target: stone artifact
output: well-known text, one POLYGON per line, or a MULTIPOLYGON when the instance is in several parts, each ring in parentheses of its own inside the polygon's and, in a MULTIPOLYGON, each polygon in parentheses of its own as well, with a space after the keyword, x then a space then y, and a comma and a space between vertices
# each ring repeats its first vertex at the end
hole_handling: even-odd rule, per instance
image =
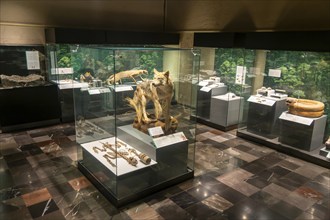
POLYGON ((170 107, 171 101, 173 94, 173 90, 174 86, 169 76, 169 71, 163 72, 158 72, 155 68, 154 70, 155 74, 153 80, 146 80, 139 84, 138 84, 133 98, 126 98, 130 106, 134 108, 136 112, 136 122, 134 127, 145 132, 148 129, 139 129, 144 125, 148 126, 152 122, 157 122, 163 115, 165 124, 164 126, 165 134, 170 128, 171 124, 170 107), (149 117, 146 110, 147 102, 152 101, 154 105, 154 111, 153 118, 149 117))
POLYGON ((324 103, 317 101, 305 99, 298 99, 289 97, 289 98, 286 99, 286 103, 289 108, 289 113, 300 116, 309 117, 313 118, 322 116, 324 112, 324 103))
POLYGON ((149 158, 146 154, 142 153, 138 154, 135 149, 130 148, 129 150, 128 148, 128 152, 135 154, 140 160, 141 162, 147 165, 148 163, 149 165, 151 161, 150 156, 149 158))
POLYGON ((27 76, 10 75, 12 76, 2 75, 0 75, 1 83, 3 87, 18 87, 37 86, 44 85, 45 83, 45 79, 43 76, 35 74, 31 74, 27 76))
POLYGON ((325 143, 326 149, 330 150, 330 136, 327 141, 325 143))
POLYGON ((80 82, 84 83, 82 82, 92 83, 94 79, 94 78, 91 73, 92 72, 86 71, 85 73, 80 75, 80 82))
POLYGON ((121 157, 129 163, 130 165, 135 166, 139 163, 138 162, 134 157, 128 156, 128 152, 122 151, 117 151, 117 149, 113 148, 113 145, 106 142, 106 143, 99 142, 104 146, 102 147, 110 150, 114 153, 113 156, 114 158, 111 158, 110 154, 108 152, 108 156, 106 157, 107 161, 109 159, 113 159, 117 157, 119 156, 121 157))
POLYGON ((116 73, 112 75, 106 80, 108 85, 116 84, 119 80, 120 84, 122 84, 122 79, 126 78, 130 78, 134 80, 135 84, 136 82, 136 81, 134 77, 140 77, 140 78, 143 82, 143 78, 140 76, 143 74, 148 74, 148 71, 146 70, 127 70, 129 71, 125 71, 117 73, 116 73))

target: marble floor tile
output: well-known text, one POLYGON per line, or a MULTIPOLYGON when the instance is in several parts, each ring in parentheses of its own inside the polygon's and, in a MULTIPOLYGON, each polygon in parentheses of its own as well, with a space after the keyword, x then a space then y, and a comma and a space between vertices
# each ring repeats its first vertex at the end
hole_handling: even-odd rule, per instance
POLYGON ((226 190, 218 192, 217 194, 228 201, 234 204, 238 203, 238 202, 247 198, 248 197, 238 191, 230 187, 229 186, 226 190))
POLYGON ((294 219, 297 220, 322 220, 316 216, 306 212, 304 212, 296 218, 294 219))
POLYGON ((182 192, 182 193, 175 195, 171 197, 170 196, 171 201, 172 201, 178 205, 180 207, 184 209, 198 202, 199 202, 199 200, 190 194, 186 192, 182 192))
POLYGON ((51 136, 45 135, 36 137, 33 138, 34 142, 38 143, 37 142, 49 141, 53 140, 49 137, 51 136))
POLYGON ((167 200, 164 200, 151 206, 154 210, 155 210, 165 219, 173 219, 188 220, 193 219, 193 216, 177 205, 171 200, 169 199, 165 199, 167 200))
POLYGON ((203 200, 202 203, 209 207, 214 209, 219 212, 224 212, 224 211, 232 206, 233 206, 233 204, 227 200, 223 198, 217 194, 215 194, 203 200))
POLYGON ((193 219, 198 219, 202 220, 203 219, 207 219, 211 218, 219 213, 218 211, 200 202, 199 202, 195 204, 185 209, 185 210, 193 216, 193 219))
POLYGON ((271 210, 272 210, 278 213, 279 214, 284 216, 289 219, 294 219, 296 218, 304 212, 300 209, 284 201, 280 201, 270 206, 271 210))
POLYGON ((276 184, 272 183, 262 189, 262 191, 267 193, 278 199, 282 199, 285 200, 285 198, 289 195, 291 191, 288 190, 276 184))
POLYGON ((330 216, 329 207, 325 207, 321 205, 317 204, 315 204, 305 212, 312 214, 310 215, 316 216, 321 219, 330 219, 330 216))
POLYGON ((31 215, 34 219, 36 218, 45 216, 53 212, 58 210, 58 208, 55 202, 51 199, 45 201, 35 204, 28 206, 28 209, 31 215))
POLYGON ((158 220, 165 219, 159 215, 156 211, 147 204, 143 203, 131 208, 125 211, 129 217, 130 216, 133 219, 156 219, 158 220))
POLYGON ((317 201, 316 199, 312 198, 307 198, 298 193, 294 191, 288 194, 285 199, 286 202, 304 211, 305 211, 313 206, 317 201))
POLYGON ((74 190, 78 191, 91 185, 91 183, 85 178, 87 177, 82 176, 84 177, 81 177, 74 179, 68 181, 70 185, 71 185, 74 190))
POLYGON ((35 143, 35 142, 31 137, 31 136, 27 134, 24 134, 20 135, 14 136, 14 138, 17 144, 20 145, 25 145, 33 143, 35 143))
POLYGON ((268 193, 264 191, 260 191, 249 197, 252 199, 257 202, 264 204, 269 207, 281 201, 280 199, 275 197, 268 193))
MULTIPOLYGON (((330 170, 275 151, 259 144, 236 137, 236 130, 225 132, 216 130, 197 123, 197 129, 193 131, 197 134, 199 139, 193 152, 193 147, 189 147, 189 161, 195 153, 194 173, 195 177, 147 196, 142 199, 118 208, 109 202, 83 175, 77 168, 76 160, 82 156, 77 154, 77 145, 75 141, 75 129, 73 123, 69 123, 25 131, 0 135, 0 219, 12 220, 23 219, 54 219, 91 220, 102 219, 125 220, 160 219, 218 220, 241 219, 271 220, 302 219, 328 219, 330 207, 330 170)), ((190 126, 189 117, 179 119, 184 130, 190 135, 190 126)), ((103 183, 112 180, 103 173, 94 173, 103 183)), ((103 121, 98 121, 105 127, 110 127, 103 121)))
POLYGON ((320 167, 315 165, 307 164, 309 165, 304 165, 296 169, 294 172, 303 176, 310 179, 313 179, 325 171, 326 171, 325 168, 320 167))
POLYGON ((223 151, 229 154, 247 162, 251 162, 259 158, 255 156, 240 150, 235 148, 229 148, 223 151))
POLYGON ((244 181, 250 178, 253 174, 246 171, 242 169, 238 168, 237 169, 227 174, 225 174, 217 178, 219 181, 247 196, 249 196, 259 191, 259 188, 256 187, 244 181))
POLYGON ((47 188, 44 188, 39 190, 29 193, 21 195, 27 207, 51 199, 51 196, 47 188))

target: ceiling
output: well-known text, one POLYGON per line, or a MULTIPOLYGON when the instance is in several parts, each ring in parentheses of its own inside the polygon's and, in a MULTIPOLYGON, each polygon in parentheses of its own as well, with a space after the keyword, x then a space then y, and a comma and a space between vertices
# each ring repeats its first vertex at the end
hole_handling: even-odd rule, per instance
POLYGON ((214 31, 234 32, 249 31, 255 31, 330 30, 330 0, 106 0, 64 0, 27 0, 23 1, 9 0, 0 0, 0 24, 30 26, 61 27, 73 27, 82 28, 105 29, 127 31, 153 31, 170 32, 193 31, 203 32, 214 31))

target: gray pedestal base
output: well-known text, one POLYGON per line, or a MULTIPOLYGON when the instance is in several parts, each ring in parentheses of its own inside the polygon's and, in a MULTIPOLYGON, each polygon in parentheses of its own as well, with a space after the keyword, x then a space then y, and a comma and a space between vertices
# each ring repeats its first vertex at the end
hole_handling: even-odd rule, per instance
POLYGON ((280 133, 279 140, 281 143, 289 145, 304 150, 311 151, 322 146, 322 142, 324 134, 326 124, 326 120, 327 116, 325 115, 318 118, 307 118, 290 114, 291 113, 284 112, 280 117, 280 133))
POLYGON ((235 97, 233 98, 226 95, 219 95, 221 96, 216 96, 212 97, 211 102, 210 117, 210 121, 225 127, 238 124, 240 117, 240 104, 243 99, 242 97, 235 97))

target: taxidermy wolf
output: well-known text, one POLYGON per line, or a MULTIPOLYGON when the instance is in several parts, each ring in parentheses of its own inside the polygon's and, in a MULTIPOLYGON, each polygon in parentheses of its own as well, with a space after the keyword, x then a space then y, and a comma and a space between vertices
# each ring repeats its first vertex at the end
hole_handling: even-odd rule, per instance
POLYGON ((133 98, 125 98, 129 103, 129 105, 135 109, 137 115, 137 119, 138 123, 149 123, 153 120, 148 117, 146 110, 147 102, 152 101, 154 105, 154 113, 157 121, 162 115, 165 119, 165 132, 169 129, 171 117, 170 116, 170 107, 171 101, 173 94, 173 90, 174 86, 169 76, 169 71, 163 72, 159 72, 154 68, 154 78, 151 80, 146 80, 139 84, 138 84, 133 98))

